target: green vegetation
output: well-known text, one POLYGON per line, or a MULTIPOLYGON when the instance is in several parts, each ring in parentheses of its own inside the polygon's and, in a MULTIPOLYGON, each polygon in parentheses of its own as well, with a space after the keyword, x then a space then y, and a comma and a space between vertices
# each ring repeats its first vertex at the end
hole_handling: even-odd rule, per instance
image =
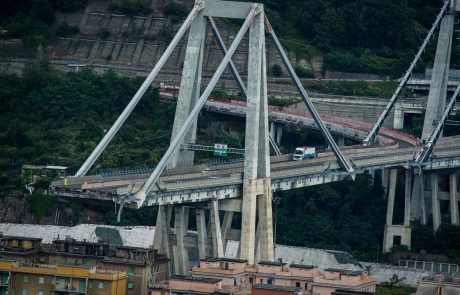
POLYGON ((325 185, 311 187, 295 190, 275 192, 275 197, 281 201, 276 209, 277 213, 277 227, 276 241, 283 244, 343 250, 349 251, 362 259, 374 260, 382 239, 386 203, 382 196, 381 188, 378 182, 372 183, 368 175, 361 175, 353 182, 341 182, 325 185))
POLYGON ((281 77, 283 73, 282 70, 281 66, 278 64, 274 64, 272 67, 272 73, 274 77, 281 77))
MULTIPOLYGON (((119 78, 112 71, 98 77, 91 68, 84 68, 81 72, 62 75, 51 70, 47 63, 27 66, 22 78, 14 76, 0 76, 0 127, 0 168, 3 184, 0 195, 4 196, 19 188, 21 182, 19 173, 21 165, 25 163, 38 164, 57 164, 77 168, 102 137, 140 86, 142 79, 119 78), (4 186, 12 188, 5 191, 4 186)), ((159 102, 156 89, 148 91, 102 157, 97 165, 101 167, 115 167, 149 165, 155 163, 159 158, 164 146, 169 142, 169 136, 175 105, 159 102), (118 152, 123 148, 123 154, 118 152)))
POLYGON ((295 0, 262 0, 266 7, 266 12, 277 34, 282 37, 282 41, 285 46, 295 52, 298 57, 308 59, 317 52, 325 54, 325 69, 346 72, 369 72, 394 76, 399 76, 408 65, 413 55, 418 48, 439 9, 438 1, 432 0, 397 1, 393 0, 365 0, 359 1, 353 0, 339 1, 295 0))
MULTIPOLYGON (((303 83, 306 88, 311 91, 315 92, 340 95, 361 96, 375 97, 390 98, 397 86, 397 83, 393 81, 381 82, 350 81, 308 81, 303 83)), ((408 91, 403 91, 403 95, 408 95, 408 91)))
POLYGON ((188 9, 187 6, 182 3, 174 2, 168 2, 163 8, 163 13, 169 18, 170 18, 173 23, 177 23, 178 22, 186 17, 188 13, 188 9))
POLYGON ((111 35, 110 31, 106 28, 100 28, 97 32, 97 36, 102 39, 104 40, 110 37, 111 35))
POLYGON ((391 287, 377 286, 376 293, 376 295, 409 295, 415 293, 416 289, 415 288, 405 287, 391 287))
POLYGON ((120 4, 112 3, 109 6, 109 11, 112 12, 116 12, 124 14, 131 16, 138 15, 145 15, 149 14, 153 11, 150 7, 150 1, 144 0, 122 0, 120 4))
POLYGON ((76 26, 70 26, 68 23, 64 21, 59 26, 56 31, 56 35, 60 37, 69 37, 79 33, 79 28, 76 26))
POLYGON ((64 12, 71 12, 76 10, 85 8, 88 3, 88 0, 56 0, 55 3, 56 8, 64 12))
POLYGON ((295 69, 295 71, 299 78, 314 78, 314 74, 307 69, 304 68, 300 66, 297 66, 295 69))

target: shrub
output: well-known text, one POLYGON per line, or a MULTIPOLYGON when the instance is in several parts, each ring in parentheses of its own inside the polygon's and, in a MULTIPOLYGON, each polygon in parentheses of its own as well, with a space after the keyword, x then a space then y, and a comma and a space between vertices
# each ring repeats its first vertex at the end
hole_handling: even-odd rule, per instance
POLYGON ((187 15, 187 8, 184 4, 175 2, 170 2, 165 5, 163 9, 163 13, 168 17, 169 17, 176 21, 183 18, 187 15))
POLYGON ((272 66, 272 70, 273 76, 277 77, 281 77, 282 75, 282 69, 280 65, 279 64, 275 64, 272 66))
POLYGON ((56 31, 56 35, 60 37, 68 37, 76 34, 79 33, 79 28, 76 26, 70 26, 67 22, 63 21, 59 26, 56 31))
POLYGON ((216 89, 211 92, 211 96, 223 99, 230 99, 231 97, 225 90, 217 89, 216 89))
POLYGON ((64 12, 71 12, 80 9, 85 8, 88 3, 88 0, 57 0, 56 3, 56 8, 64 12))
POLYGON ((97 36, 101 38, 101 39, 105 39, 109 38, 111 34, 109 30, 106 28, 100 28, 97 33, 97 36))
POLYGON ((114 3, 110 4, 109 9, 110 12, 117 12, 125 14, 130 16, 137 15, 145 15, 149 14, 153 11, 152 10, 149 5, 151 1, 139 0, 125 0, 120 4, 116 4, 114 3))
POLYGON ((296 74, 301 78, 314 78, 314 74, 310 71, 300 66, 297 66, 295 69, 296 74))

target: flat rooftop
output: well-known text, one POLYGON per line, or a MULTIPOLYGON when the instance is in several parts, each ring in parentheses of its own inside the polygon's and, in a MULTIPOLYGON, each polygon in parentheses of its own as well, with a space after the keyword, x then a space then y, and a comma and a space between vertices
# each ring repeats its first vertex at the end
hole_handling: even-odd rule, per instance
POLYGON ((171 280, 187 281, 194 282, 198 282, 210 284, 214 284, 219 282, 223 280, 219 279, 211 278, 195 278, 187 276, 176 275, 169 278, 169 280, 171 280))
POLYGON ((300 288, 289 286, 274 285, 268 284, 256 284, 252 285, 253 290, 254 289, 262 289, 273 290, 282 291, 293 292, 299 289, 301 289, 300 288))
POLYGON ((324 271, 331 272, 336 272, 341 274, 342 275, 357 276, 361 275, 362 272, 360 271, 355 271, 340 269, 330 268, 326 268, 328 269, 324 269, 324 271))
POLYGON ((292 268, 307 269, 313 269, 318 267, 311 265, 295 264, 291 264, 290 267, 292 268))
POLYGON ((202 259, 199 261, 210 262, 225 262, 242 263, 247 263, 248 261, 244 259, 226 258, 214 258, 210 257, 208 258, 202 259))

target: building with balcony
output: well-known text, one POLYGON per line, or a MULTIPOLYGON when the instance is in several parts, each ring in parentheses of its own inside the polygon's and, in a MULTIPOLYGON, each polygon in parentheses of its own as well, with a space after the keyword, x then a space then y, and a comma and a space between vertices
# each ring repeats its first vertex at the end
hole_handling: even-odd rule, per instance
POLYGON ((164 282, 162 286, 151 290, 151 295, 193 295, 214 294, 223 291, 222 286, 222 279, 204 278, 195 278, 183 276, 173 276, 166 282, 164 282))
MULTIPOLYGON (((101 241, 97 242, 77 241, 69 237, 52 241, 52 244, 42 244, 40 239, 16 237, 0 237, 0 258, 7 259, 32 265, 46 265, 60 267, 68 267, 92 269, 97 266, 97 272, 105 271, 111 273, 124 273, 126 281, 124 294, 148 294, 149 287, 153 287, 160 281, 164 281, 167 277, 167 265, 168 261, 164 255, 159 255, 155 250, 142 248, 110 245, 101 241)), ((60 287, 59 292, 66 288, 77 293, 83 290, 83 281, 79 278, 79 287, 69 287, 77 281, 72 281, 64 277, 56 276, 54 283, 60 287)), ((11 278, 9 282, 21 275, 11 274, 9 269, 0 269, 0 278, 9 274, 11 278)), ((93 281, 88 281, 85 285, 85 290, 93 291, 88 294, 101 294, 92 289, 93 281)), ((3 289, 11 286, 0 285, 0 295, 3 289)), ((39 289, 35 288, 32 294, 37 294, 39 289)), ((27 274, 27 280, 31 275, 27 274)), ((14 291, 19 290, 14 287, 14 291)), ((100 286, 108 285, 105 283, 100 286)), ((20 290, 24 288, 19 286, 20 290)))
POLYGON ((321 270, 316 267, 308 265, 294 264, 288 265, 282 262, 260 262, 254 265, 250 265, 244 260, 219 258, 211 258, 200 261, 200 265, 192 268, 190 272, 191 277, 203 279, 208 278, 221 280, 221 287, 225 290, 229 290, 234 293, 241 292, 249 294, 254 290, 254 285, 262 286, 265 285, 270 285, 275 287, 267 287, 256 292, 273 292, 277 288, 282 288, 278 292, 294 292, 297 294, 301 293, 305 295, 331 295, 335 290, 342 289, 348 291, 370 292, 375 293, 376 278, 372 277, 361 271, 354 271, 335 269, 329 269, 321 270))
POLYGON ((127 275, 123 272, 110 271, 96 268, 97 267, 72 266, 30 263, 22 262, 18 260, 0 260, 0 269, 2 273, 9 272, 9 278, 8 284, 4 289, 6 294, 18 295, 39 294, 37 295, 50 294, 69 294, 122 295, 126 294, 127 275))

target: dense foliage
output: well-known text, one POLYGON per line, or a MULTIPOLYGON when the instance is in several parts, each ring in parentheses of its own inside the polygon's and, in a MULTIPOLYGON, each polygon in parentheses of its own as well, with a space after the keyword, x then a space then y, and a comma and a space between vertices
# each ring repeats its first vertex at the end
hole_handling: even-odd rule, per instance
POLYGON ((291 245, 338 249, 352 252, 362 258, 375 259, 372 253, 376 253, 382 240, 386 201, 382 197, 382 192, 378 182, 373 183, 369 177, 365 175, 359 177, 353 182, 343 182, 311 187, 303 189, 276 192, 275 195, 280 204, 276 208, 277 220, 276 239, 278 243, 291 245))
MULTIPOLYGON (((0 169, 2 173, 2 184, 17 187, 19 168, 23 163, 40 164, 57 164, 75 168, 80 165, 111 125, 137 90, 142 80, 117 77, 115 73, 109 72, 101 76, 96 75, 89 67, 80 72, 61 75, 53 71, 45 64, 31 65, 26 69, 22 78, 11 76, 0 77, 0 161, 0 169)), ((102 157, 98 165, 104 167, 136 166, 153 164, 158 160, 164 145, 168 142, 174 110, 173 104, 160 102, 156 90, 152 89, 148 91, 102 157), (123 148, 123 154, 118 152, 123 148)))
POLYGON ((420 44, 437 13, 440 1, 430 0, 401 1, 397 0, 347 0, 343 1, 331 0, 324 1, 310 0, 263 0, 269 18, 278 35, 283 37, 283 43, 300 56, 309 56, 318 51, 326 54, 325 59, 326 69, 348 72, 368 72, 399 76, 407 66, 414 52, 420 44))

